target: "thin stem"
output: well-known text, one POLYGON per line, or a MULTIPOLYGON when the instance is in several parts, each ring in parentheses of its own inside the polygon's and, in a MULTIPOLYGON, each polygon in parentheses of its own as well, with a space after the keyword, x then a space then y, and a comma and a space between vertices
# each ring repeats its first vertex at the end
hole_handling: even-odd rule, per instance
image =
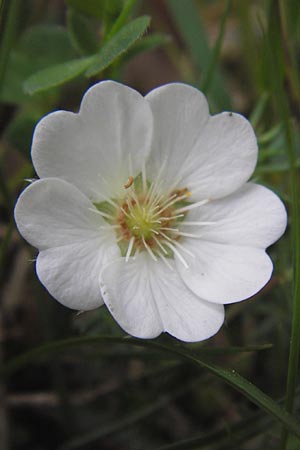
POLYGON ((2 34, 2 38, 0 48, 0 92, 2 91, 6 70, 10 49, 11 49, 16 32, 20 2, 20 0, 3 0, 0 12, 5 17, 1 17, 1 28, 3 28, 2 34))
POLYGON ((204 79, 202 85, 202 90, 207 93, 211 84, 215 70, 215 67, 217 63, 220 53, 224 36, 226 25, 226 21, 229 14, 230 9, 232 0, 227 0, 225 7, 224 12, 222 16, 221 21, 219 32, 209 63, 207 70, 204 76, 204 79))
MULTIPOLYGON (((283 128, 290 168, 291 195, 292 199, 291 212, 292 249, 293 249, 293 312, 287 380, 285 408, 289 413, 293 413, 297 380, 299 373, 300 335, 300 207, 298 195, 299 189, 299 183, 297 175, 296 154, 296 147, 291 122, 289 118, 290 113, 283 82, 283 75, 276 75, 283 73, 280 69, 282 58, 282 50, 281 41, 284 37, 284 33, 282 27, 285 18, 282 17, 282 3, 278 0, 278 4, 272 4, 270 12, 269 47, 273 83, 274 95, 283 126, 283 128), (281 34, 281 40, 274 39, 274 32, 278 33, 278 29, 281 34)), ((288 433, 286 428, 283 428, 281 438, 280 449, 283 450, 287 449, 288 433)))

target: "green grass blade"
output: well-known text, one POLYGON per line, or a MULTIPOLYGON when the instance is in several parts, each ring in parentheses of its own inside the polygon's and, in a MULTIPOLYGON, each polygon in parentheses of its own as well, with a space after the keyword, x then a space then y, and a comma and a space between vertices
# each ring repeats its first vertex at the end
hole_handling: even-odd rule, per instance
POLYGON ((204 72, 202 85, 201 87, 204 92, 207 93, 213 82, 216 68, 217 64, 219 58, 222 45, 224 36, 226 23, 232 4, 232 0, 227 0, 225 7, 224 12, 222 16, 220 25, 219 32, 216 42, 211 54, 210 60, 205 73, 204 72))
POLYGON ((0 20, 1 32, 0 55, 0 92, 2 91, 9 55, 16 33, 17 24, 18 20, 20 5, 21 4, 20 0, 5 0, 0 5, 0 20))
POLYGON ((141 340, 129 337, 124 338, 120 337, 95 336, 95 337, 72 338, 60 341, 52 342, 37 348, 13 360, 0 370, 0 374, 6 375, 32 360, 48 352, 60 351, 69 347, 97 343, 117 343, 154 349, 174 355, 176 355, 181 359, 185 360, 200 368, 204 368, 224 381, 236 390, 241 393, 253 403, 276 419, 292 433, 300 438, 300 425, 293 416, 283 409, 271 398, 247 380, 242 377, 235 371, 222 368, 210 363, 205 356, 201 354, 201 349, 197 349, 197 354, 190 352, 188 348, 181 345, 164 345, 156 342, 141 340))
MULTIPOLYGON (((212 53, 209 47, 207 35, 206 31, 200 17, 198 9, 194 0, 185 1, 179 0, 168 0, 167 4, 177 26, 200 74, 204 74, 208 73, 209 66, 211 61, 212 53)), ((231 103, 229 95, 219 68, 214 66, 214 78, 211 85, 211 96, 219 108, 227 109, 231 109, 231 103)))
MULTIPOLYGON (((287 99, 284 83, 285 79, 285 70, 283 47, 284 37, 282 23, 283 18, 281 17, 282 11, 278 2, 274 2, 270 4, 268 28, 268 33, 266 37, 266 53, 268 57, 269 77, 272 82, 271 87, 273 91, 273 96, 282 125, 287 155, 290 167, 291 199, 291 228, 293 260, 293 310, 288 369, 285 407, 288 412, 292 414, 294 407, 294 401, 299 371, 300 341, 300 214, 299 193, 300 189, 297 168, 297 151, 295 139, 290 118, 291 114, 287 99)), ((282 433, 281 444, 280 448, 283 450, 287 448, 288 430, 284 429, 282 433)))

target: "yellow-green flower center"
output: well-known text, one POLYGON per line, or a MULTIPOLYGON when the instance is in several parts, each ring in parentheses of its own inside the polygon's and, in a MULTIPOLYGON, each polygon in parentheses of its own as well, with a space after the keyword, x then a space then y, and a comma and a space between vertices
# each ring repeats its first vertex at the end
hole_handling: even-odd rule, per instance
POLYGON ((129 213, 125 220, 127 226, 132 236, 134 236, 138 239, 143 237, 146 241, 152 238, 154 234, 159 234, 161 222, 158 217, 148 204, 144 205, 134 203, 131 207, 128 212, 129 213))
POLYGON ((188 200, 191 194, 187 188, 170 190, 165 193, 161 192, 158 183, 150 183, 145 179, 141 181, 141 175, 136 178, 130 177, 124 187, 124 196, 118 199, 111 198, 106 201, 96 204, 99 214, 115 229, 117 242, 121 252, 126 261, 140 251, 147 251, 154 261, 161 257, 168 264, 167 258, 172 258, 175 254, 187 268, 186 262, 180 251, 192 255, 180 242, 182 237, 199 237, 199 235, 182 230, 182 225, 195 226, 194 222, 187 223, 185 219, 189 210, 202 205, 209 200, 206 200, 191 204, 188 200))

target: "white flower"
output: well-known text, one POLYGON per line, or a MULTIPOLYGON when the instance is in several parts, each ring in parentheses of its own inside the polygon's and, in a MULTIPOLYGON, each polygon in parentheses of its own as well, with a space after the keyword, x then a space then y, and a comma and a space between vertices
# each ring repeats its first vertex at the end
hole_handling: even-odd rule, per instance
POLYGON ((224 321, 224 304, 240 301, 257 293, 268 281, 272 272, 272 262, 264 250, 282 235, 286 226, 285 207, 276 195, 264 187, 247 181, 255 168, 257 156, 257 143, 252 127, 242 115, 226 112, 210 117, 206 100, 202 93, 187 85, 176 83, 157 88, 144 97, 133 89, 111 81, 104 81, 90 88, 84 96, 79 114, 61 111, 49 114, 40 121, 35 130, 32 147, 32 160, 40 180, 34 182, 21 194, 14 213, 19 230, 26 240, 39 249, 36 268, 39 279, 54 298, 68 307, 80 310, 89 310, 105 304, 121 327, 133 336, 152 339, 164 331, 184 341, 200 341, 216 333, 224 321))

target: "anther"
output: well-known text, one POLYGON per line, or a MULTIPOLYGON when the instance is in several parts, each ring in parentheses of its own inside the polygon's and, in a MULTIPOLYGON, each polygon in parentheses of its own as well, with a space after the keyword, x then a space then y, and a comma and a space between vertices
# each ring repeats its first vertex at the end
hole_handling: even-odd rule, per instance
POLYGON ((124 184, 124 188, 127 189, 132 186, 132 185, 134 181, 134 180, 133 176, 129 176, 129 177, 126 183, 124 184))

